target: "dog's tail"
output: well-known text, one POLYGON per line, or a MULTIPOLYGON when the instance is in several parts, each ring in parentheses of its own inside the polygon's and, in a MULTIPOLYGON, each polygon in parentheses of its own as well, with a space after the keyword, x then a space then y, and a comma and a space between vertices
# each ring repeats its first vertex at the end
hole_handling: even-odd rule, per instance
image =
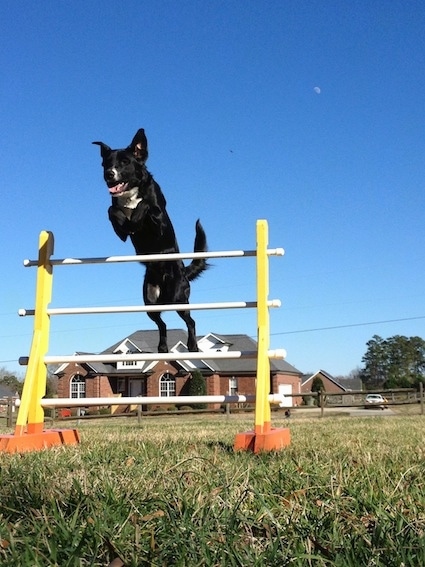
MULTIPOLYGON (((202 272, 206 270, 209 266, 205 259, 193 259, 189 265, 185 267, 186 275, 189 281, 193 280, 200 276, 202 272)), ((207 241, 205 232, 198 218, 196 225, 196 232, 194 248, 194 252, 206 252, 208 248, 207 245, 207 241)))

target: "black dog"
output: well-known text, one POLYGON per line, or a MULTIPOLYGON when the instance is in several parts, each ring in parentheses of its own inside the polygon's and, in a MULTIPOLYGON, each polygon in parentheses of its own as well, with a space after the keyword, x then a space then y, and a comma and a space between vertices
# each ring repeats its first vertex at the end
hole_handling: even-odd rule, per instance
MULTIPOLYGON (((105 180, 112 198, 112 205, 109 209, 109 218, 116 233, 124 242, 129 235, 137 254, 166 254, 179 252, 178 246, 173 226, 166 210, 166 201, 160 187, 146 168, 145 163, 148 157, 147 140, 143 129, 139 129, 129 146, 125 149, 113 150, 102 142, 93 142, 101 147, 101 154, 105 180)), ((205 259, 195 259, 186 267, 181 260, 167 261, 147 262, 143 290, 143 297, 146 305, 159 304, 189 304, 190 282, 196 278, 208 267, 205 259)), ((190 351, 197 351, 195 323, 187 309, 177 311, 188 327, 188 341, 187 346, 190 351)), ((159 330, 159 338, 158 352, 168 352, 166 328, 160 312, 151 312, 147 315, 155 322, 159 330)), ((205 252, 207 248, 206 235, 198 219, 196 226, 196 234, 194 248, 194 252, 205 252)))

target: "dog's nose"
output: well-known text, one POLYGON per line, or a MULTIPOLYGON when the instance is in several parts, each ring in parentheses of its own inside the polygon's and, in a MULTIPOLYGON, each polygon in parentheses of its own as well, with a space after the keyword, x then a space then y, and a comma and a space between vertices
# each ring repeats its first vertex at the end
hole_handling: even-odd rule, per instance
POLYGON ((105 175, 107 180, 113 180, 115 177, 116 173, 114 169, 110 169, 106 171, 105 175))

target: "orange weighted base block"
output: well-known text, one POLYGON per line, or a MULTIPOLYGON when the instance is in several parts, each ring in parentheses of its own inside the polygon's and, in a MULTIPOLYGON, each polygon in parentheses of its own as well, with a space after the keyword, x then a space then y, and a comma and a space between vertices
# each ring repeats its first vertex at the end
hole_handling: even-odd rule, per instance
POLYGON ((263 433, 257 433, 253 430, 237 434, 235 439, 234 448, 235 451, 242 450, 249 450, 255 453, 279 450, 289 445, 290 445, 290 432, 288 428, 273 428, 263 433))
POLYGON ((80 437, 77 430, 69 429, 64 430, 50 429, 36 433, 26 433, 22 435, 0 435, 0 452, 17 453, 35 451, 55 446, 68 445, 74 445, 80 443, 80 437))

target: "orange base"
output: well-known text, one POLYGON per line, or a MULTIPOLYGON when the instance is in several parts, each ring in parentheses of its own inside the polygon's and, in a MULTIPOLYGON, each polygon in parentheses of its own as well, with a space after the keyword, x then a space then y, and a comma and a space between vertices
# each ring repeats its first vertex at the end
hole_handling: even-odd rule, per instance
POLYGON ((235 451, 242 450, 249 450, 255 453, 279 450, 286 446, 290 445, 290 432, 288 428, 283 429, 271 429, 264 433, 255 433, 255 431, 249 431, 237 434, 235 439, 234 448, 235 451))
POLYGON ((80 437, 78 431, 73 429, 63 430, 52 429, 36 433, 26 433, 22 435, 0 435, 0 452, 17 453, 39 450, 54 446, 67 445, 72 445, 80 443, 80 437))

